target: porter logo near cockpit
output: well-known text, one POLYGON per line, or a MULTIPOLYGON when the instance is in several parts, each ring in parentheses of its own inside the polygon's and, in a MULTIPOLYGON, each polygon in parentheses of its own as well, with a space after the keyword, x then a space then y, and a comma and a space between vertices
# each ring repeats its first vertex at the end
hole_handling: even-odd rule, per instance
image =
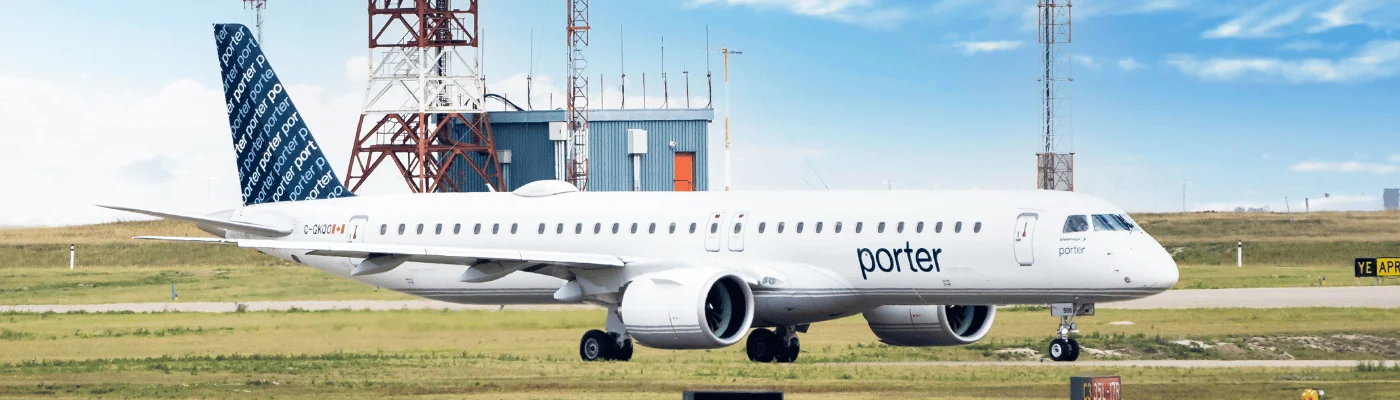
POLYGON ((892 249, 880 248, 875 249, 865 248, 857 248, 857 256, 862 272, 863 279, 868 279, 868 274, 878 270, 884 272, 895 272, 902 271, 905 266, 911 271, 934 272, 941 272, 938 258, 943 250, 939 248, 912 248, 907 241, 904 248, 896 247, 892 249))

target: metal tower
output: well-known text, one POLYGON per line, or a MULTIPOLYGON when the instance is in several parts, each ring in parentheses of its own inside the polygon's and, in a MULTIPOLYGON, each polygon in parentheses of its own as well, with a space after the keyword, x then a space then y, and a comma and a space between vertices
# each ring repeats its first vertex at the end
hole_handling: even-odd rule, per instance
POLYGON ((384 160, 391 160, 413 192, 444 192, 487 189, 462 187, 469 179, 449 174, 450 167, 463 162, 493 190, 509 190, 502 180, 493 137, 483 104, 484 90, 480 72, 479 12, 477 0, 459 0, 466 8, 453 7, 451 0, 368 0, 368 41, 370 71, 363 110, 352 149, 345 185, 355 192, 384 160))
POLYGON ((1068 61, 1066 55, 1061 53, 1058 45, 1071 43, 1071 7, 1070 0, 1038 0, 1039 24, 1038 33, 1039 43, 1043 45, 1043 56, 1042 61, 1043 75, 1040 79, 1043 85, 1043 135, 1044 145, 1041 153, 1037 153, 1037 188, 1049 190, 1074 191, 1073 152, 1060 152, 1062 146, 1057 137, 1061 118, 1056 112, 1061 106, 1068 102, 1068 97, 1060 93, 1062 88, 1067 90, 1073 78, 1059 71, 1068 61))
POLYGON ((584 52, 588 44, 590 26, 588 21, 589 7, 587 0, 568 0, 567 40, 568 89, 566 112, 568 136, 568 150, 565 163, 568 167, 568 180, 581 190, 586 188, 588 180, 588 82, 585 70, 587 63, 584 52))
POLYGON ((257 42, 261 45, 265 44, 262 36, 261 36, 263 24, 263 12, 266 8, 267 0, 243 0, 245 8, 253 8, 255 15, 255 31, 257 42))

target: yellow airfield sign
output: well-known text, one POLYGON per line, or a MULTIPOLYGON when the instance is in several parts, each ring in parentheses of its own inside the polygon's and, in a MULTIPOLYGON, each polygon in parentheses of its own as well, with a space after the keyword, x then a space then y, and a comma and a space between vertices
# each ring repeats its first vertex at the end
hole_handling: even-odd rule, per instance
POLYGON ((1355 277, 1400 277, 1400 257, 1380 257, 1378 258, 1356 258, 1354 264, 1355 277))

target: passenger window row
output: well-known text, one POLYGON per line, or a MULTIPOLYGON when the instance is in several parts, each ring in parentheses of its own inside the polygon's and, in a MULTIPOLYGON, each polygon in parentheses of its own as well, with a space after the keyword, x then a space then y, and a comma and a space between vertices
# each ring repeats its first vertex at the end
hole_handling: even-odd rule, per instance
MULTIPOLYGON (((618 223, 612 223, 609 230, 612 234, 627 233, 636 234, 640 232, 643 225, 636 223, 625 225, 618 223)), ((893 231, 897 233, 905 233, 906 223, 901 221, 893 224, 893 231)), ((502 223, 492 223, 489 227, 490 234, 501 234, 502 223)), ((657 234, 658 223, 650 223, 644 227, 647 234, 657 234)), ((887 229, 887 222, 879 222, 875 224, 875 233, 885 233, 887 229)), ((1080 218, 1086 224, 1084 229, 1087 230, 1087 220, 1082 216, 1072 216, 1070 221, 1066 224, 1065 232, 1071 232, 1070 224, 1075 222, 1075 217, 1080 218)), ((843 222, 837 221, 832 224, 832 233, 843 233, 843 222)), ((574 223, 573 234, 583 234, 585 229, 585 223, 574 223)), ((793 227, 795 233, 804 233, 806 226, 805 222, 796 222, 793 227)), ((604 227, 603 223, 593 223, 591 229, 593 234, 601 234, 604 227)), ((925 223, 920 221, 913 224, 913 232, 924 233, 925 223)), ((481 235, 485 224, 478 223, 472 226, 472 234, 481 235)), ((787 222, 776 222, 776 232, 782 234, 787 230, 787 222)), ((444 224, 439 223, 433 226, 433 235, 443 235, 444 224)), ((813 233, 822 233, 825 227, 824 222, 816 222, 813 226, 813 233)), ((933 233, 943 233, 944 223, 940 221, 933 224, 933 233)), ((458 235, 462 230, 462 223, 452 224, 451 234, 458 235)), ((953 224, 952 232, 961 233, 964 222, 958 221, 953 224)), ((548 223, 538 223, 537 234, 546 234, 548 223)), ((555 234, 563 234, 565 230, 565 223, 557 223, 554 230, 555 234)), ((409 225, 401 223, 397 227, 397 234, 405 235, 409 225)), ((508 228, 510 234, 518 234, 519 223, 511 223, 508 228)), ((424 235, 426 225, 421 223, 416 225, 415 234, 424 235)), ((864 229, 864 222, 855 222, 854 233, 862 233, 864 229)), ((677 230, 677 223, 672 222, 666 228, 667 233, 674 234, 677 230)), ((981 233, 982 222, 974 222, 972 229, 972 233, 981 233)), ((719 223, 712 222, 708 232, 712 234, 718 233, 719 223)), ((762 234, 767 232, 767 222, 759 222, 758 233, 762 234)), ((732 233, 741 233, 743 222, 735 222, 732 233)), ((380 235, 388 235, 389 224, 381 224, 380 235)), ((690 235, 697 231, 697 223, 691 222, 688 228, 690 235)), ((1114 224, 1131 224, 1131 222, 1114 220, 1114 224)))
MULTIPOLYGON (((904 233, 906 229, 906 222, 898 222, 893 224, 895 233, 904 233)), ((832 226, 832 233, 843 233, 843 222, 837 221, 832 226)), ((921 221, 915 223, 913 229, 915 233, 923 233, 925 229, 925 223, 921 221)), ((886 222, 877 222, 875 228, 876 233, 885 233, 887 228, 886 222)), ((788 225, 784 222, 776 222, 776 233, 785 233, 788 225)), ((797 222, 794 226, 795 233, 804 233, 805 222, 797 222)), ((864 229, 864 222, 854 222, 854 233, 862 233, 864 229)), ((815 222, 813 233, 823 233, 824 222, 815 222)), ((933 229, 935 233, 943 233, 944 222, 936 222, 933 229)), ((954 223, 952 231, 959 234, 962 230, 963 222, 959 221, 954 223)), ((762 234, 767 231, 767 222, 758 222, 758 233, 762 234)), ((982 226, 982 222, 974 222, 972 229, 973 233, 980 233, 982 226)), ((741 223, 735 223, 734 233, 738 233, 741 229, 741 223)))
MULTIPOLYGON (((626 227, 626 232, 637 234, 642 230, 643 225, 639 223, 632 223, 626 227)), ((502 223, 493 223, 488 226, 490 234, 500 234, 502 229, 502 223)), ((624 225, 617 223, 612 223, 610 227, 611 234, 623 233, 624 225)), ((644 226, 647 234, 657 234, 658 223, 650 223, 644 226)), ((478 223, 472 227, 472 234, 478 235, 482 234, 484 224, 478 223)), ((573 230, 574 234, 582 234, 585 229, 585 223, 576 223, 573 230)), ((593 223, 592 232, 596 234, 603 233, 603 223, 593 223)), ((401 223, 397 227, 397 234, 404 235, 407 231, 410 225, 401 223)), ((416 225, 414 232, 419 235, 424 234, 427 225, 421 223, 416 225)), ((434 224, 433 229, 433 234, 439 235, 443 234, 444 224, 434 224)), ((557 223, 554 230, 555 234, 563 234, 565 230, 565 223, 557 223)), ((667 233, 674 234, 677 230, 677 223, 672 222, 665 228, 667 233)), ((380 235, 389 235, 390 224, 382 224, 379 231, 380 235)), ((508 228, 510 234, 517 234, 519 229, 519 223, 511 223, 508 228)), ((546 234, 548 223, 538 223, 537 233, 546 234)), ((452 224, 452 234, 456 235, 461 233, 462 224, 452 224)), ((694 234, 697 229, 697 223, 692 222, 689 226, 689 233, 694 234)))

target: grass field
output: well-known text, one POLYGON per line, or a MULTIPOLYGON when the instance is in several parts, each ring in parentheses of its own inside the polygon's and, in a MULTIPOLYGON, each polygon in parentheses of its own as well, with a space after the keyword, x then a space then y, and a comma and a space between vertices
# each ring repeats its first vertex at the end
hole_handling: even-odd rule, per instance
MULTIPOLYGON (((897 348, 879 344, 859 317, 819 324, 803 337, 804 354, 796 365, 755 365, 745 360, 741 346, 709 351, 668 351, 639 348, 632 363, 583 363, 576 360, 578 335, 602 321, 602 311, 439 312, 435 311, 360 312, 266 312, 239 314, 0 314, 0 397, 319 397, 373 397, 418 395, 451 398, 579 398, 581 392, 592 398, 676 398, 681 390, 709 388, 786 390, 791 398, 1065 398, 1068 376, 1083 374, 1123 375, 1125 398, 1293 398, 1303 387, 1321 387, 1336 398, 1393 398, 1400 395, 1400 370, 1327 368, 1294 369, 1238 368, 1205 370, 1160 368, 941 367, 837 363, 847 361, 949 360, 1004 360, 996 350, 1044 342, 1055 321, 1044 310, 1025 308, 998 313, 997 326, 983 345, 948 348, 897 348)), ((1325 352, 1299 345, 1285 350, 1289 338, 1331 337, 1338 332, 1369 335, 1377 340, 1400 340, 1400 310, 1226 310, 1100 310, 1100 316, 1080 319, 1081 329, 1099 332, 1099 337, 1084 337, 1084 346, 1124 351, 1145 344, 1180 347, 1136 358, 1222 358, 1272 358, 1262 352, 1231 355, 1169 342, 1184 339, 1216 343, 1259 337, 1301 359, 1395 358, 1392 354, 1367 353, 1353 349, 1325 352), (1210 320, 1212 324, 1181 324, 1188 319, 1210 320), (1133 325, 1109 325, 1117 321, 1134 321, 1133 325)))

